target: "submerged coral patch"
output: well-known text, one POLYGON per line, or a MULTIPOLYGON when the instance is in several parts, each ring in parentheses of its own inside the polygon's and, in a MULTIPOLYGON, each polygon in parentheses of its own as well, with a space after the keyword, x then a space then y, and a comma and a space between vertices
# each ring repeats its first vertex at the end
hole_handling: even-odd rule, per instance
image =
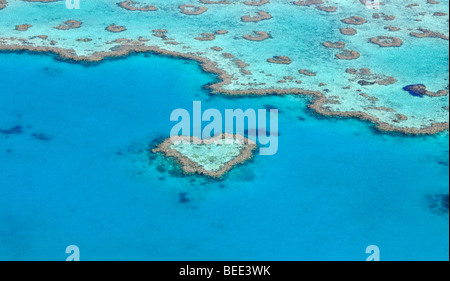
POLYGON ((144 5, 138 2, 134 1, 123 1, 116 4, 120 7, 130 11, 140 11, 144 12, 151 11, 157 11, 158 9, 157 7, 150 5, 144 5))
POLYGON ((289 57, 285 56, 274 56, 273 58, 269 58, 267 61, 270 63, 279 64, 291 64, 292 60, 289 57))
POLYGON ((351 16, 353 17, 346 18, 341 21, 345 23, 347 24, 356 25, 361 25, 367 23, 367 20, 359 16, 351 16))
POLYGON ((4 7, 5 9, 8 3, 6 0, 0 0, 0 10, 4 9, 4 7))
POLYGON ((241 18, 242 22, 258 22, 264 20, 268 20, 272 18, 272 16, 268 13, 264 11, 258 11, 256 16, 250 16, 248 15, 244 16, 241 18))
POLYGON ((433 92, 429 91, 425 85, 421 84, 418 84, 414 85, 409 85, 404 87, 403 90, 404 90, 410 93, 411 95, 419 97, 423 97, 424 95, 428 96, 433 97, 445 96, 448 95, 448 89, 442 90, 437 91, 439 92, 433 92))
POLYGON ((209 9, 205 7, 200 7, 188 4, 185 5, 182 5, 178 8, 182 11, 180 12, 187 15, 199 15, 204 13, 209 9))
POLYGON ((427 196, 428 202, 429 207, 433 213, 441 215, 448 215, 449 213, 449 194, 438 194, 434 195, 429 195, 427 196))
POLYGON ((17 135, 22 134, 23 130, 22 126, 15 126, 9 129, 0 129, 0 134, 9 135, 17 135))
POLYGON ((17 30, 20 31, 26 31, 33 26, 29 24, 23 24, 22 25, 18 25, 14 28, 17 30))
POLYGON ((108 31, 116 33, 126 31, 124 30, 128 30, 123 26, 115 25, 116 24, 112 24, 110 25, 105 29, 108 31))
POLYGON ((270 0, 252 0, 250 1, 245 1, 244 3, 245 5, 254 6, 261 6, 266 4, 270 2, 270 0))
POLYGON ((429 29, 419 28, 418 31, 420 32, 411 32, 410 35, 417 38, 439 38, 445 40, 449 40, 449 37, 446 35, 442 33, 428 30, 429 29))
POLYGON ((243 38, 250 41, 263 41, 269 38, 270 36, 270 34, 266 32, 262 31, 254 31, 254 35, 244 35, 243 38))
POLYGON ((337 59, 346 60, 351 60, 358 59, 360 57, 360 53, 354 50, 344 50, 340 53, 335 55, 337 59))
POLYGON ((341 28, 340 31, 343 35, 355 35, 357 32, 357 30, 353 28, 341 28))
POLYGON ((399 47, 403 45, 403 41, 399 38, 395 37, 383 36, 377 36, 379 37, 374 37, 370 39, 370 42, 374 44, 378 45, 381 47, 399 47))
POLYGON ((67 30, 71 29, 80 28, 82 24, 82 22, 81 21, 73 20, 67 20, 62 24, 58 26, 55 27, 55 29, 63 30, 67 30))

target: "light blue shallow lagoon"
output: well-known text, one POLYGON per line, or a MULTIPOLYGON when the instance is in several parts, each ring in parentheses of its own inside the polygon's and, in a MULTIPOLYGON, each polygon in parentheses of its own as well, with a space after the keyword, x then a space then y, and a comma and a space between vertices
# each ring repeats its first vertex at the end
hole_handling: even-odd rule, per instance
POLYGON ((378 245, 382 260, 449 260, 449 218, 446 212, 433 207, 433 195, 448 194, 448 133, 432 136, 410 137, 378 133, 371 124, 351 119, 333 119, 320 117, 307 110, 308 98, 286 96, 232 98, 211 94, 201 87, 215 81, 215 77, 201 71, 197 63, 144 54, 87 66, 63 62, 46 55, 4 54, 0 55, 0 244, 0 260, 66 260, 66 246, 78 245, 82 260, 366 260, 366 246, 378 245), (167 137, 174 123, 169 120, 170 113, 177 108, 191 109, 193 100, 202 101, 203 108, 279 108, 279 152, 273 156, 257 156, 250 162, 235 168, 221 182, 197 176, 184 176, 164 166, 159 159, 148 156, 147 149, 167 137))

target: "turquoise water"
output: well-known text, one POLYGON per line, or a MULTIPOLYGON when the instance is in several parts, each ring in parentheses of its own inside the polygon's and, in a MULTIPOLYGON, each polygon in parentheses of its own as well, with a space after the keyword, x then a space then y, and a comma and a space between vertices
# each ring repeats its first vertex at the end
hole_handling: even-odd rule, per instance
POLYGON ((427 137, 393 136, 376 132, 370 124, 351 119, 344 120, 321 118, 306 110, 307 99, 299 97, 230 98, 210 94, 201 87, 216 78, 202 72, 196 63, 162 57, 140 55, 89 66, 56 61, 52 57, 26 54, 0 54, 0 133, 0 230, 0 260, 66 260, 65 247, 74 244, 80 248, 82 260, 366 260, 365 247, 374 244, 380 247, 382 260, 449 260, 449 214, 432 211, 427 195, 448 194, 448 133, 427 137), (164 171, 158 159, 149 159, 145 149, 156 140, 167 137, 173 124, 169 120, 170 112, 177 108, 191 109, 193 100, 201 100, 203 108, 254 108, 279 107, 279 152, 273 156, 256 156, 254 160, 231 171, 223 181, 212 181, 199 177, 184 177, 164 171), (21 125, 21 134, 8 134, 7 130, 21 125))
POLYGON ((449 41, 438 38, 417 38, 409 35, 420 27, 449 35, 448 16, 434 16, 435 12, 448 13, 449 0, 440 0, 438 4, 428 4, 423 0, 417 7, 407 8, 411 0, 383 0, 379 10, 369 9, 358 0, 326 0, 323 6, 337 6, 337 11, 333 13, 322 12, 315 6, 308 7, 294 5, 292 0, 273 0, 262 6, 249 6, 244 4, 247 0, 232 0, 230 5, 203 4, 196 0, 169 0, 159 1, 143 0, 135 2, 157 6, 159 10, 151 12, 132 12, 117 6, 117 0, 81 0, 81 8, 77 10, 66 9, 65 1, 46 3, 8 0, 8 6, 0 11, 0 47, 15 45, 26 47, 53 47, 72 50, 79 56, 90 56, 97 52, 111 52, 122 45, 141 44, 177 53, 201 56, 207 58, 236 79, 223 87, 228 90, 300 89, 322 91, 324 96, 340 102, 329 105, 331 112, 364 112, 400 130, 407 128, 423 129, 434 123, 448 122, 449 112, 443 108, 449 104, 449 96, 416 98, 403 91, 404 86, 423 83, 432 92, 444 89, 449 85, 449 41), (372 73, 395 77, 399 82, 386 86, 377 85, 363 86, 358 84, 359 80, 344 71, 348 68, 370 68, 372 73), (322 44, 328 41, 343 41, 347 49, 359 52, 361 57, 355 60, 339 60, 334 57, 342 50, 324 48, 322 44), (339 29, 350 26, 340 21, 351 16, 361 16, 369 21, 365 24, 352 27, 358 31, 355 36, 342 35, 339 29), (393 36, 403 40, 403 46, 396 48, 382 48, 368 41, 376 36, 393 36), (209 8, 204 14, 193 16, 182 14, 179 7, 185 3, 209 8), (260 10, 271 13, 272 19, 259 22, 241 22, 241 16, 254 15, 260 10), (270 33, 270 39, 259 42, 245 40, 243 36, 252 34, 254 30, 270 33), (61 30, 53 28, 71 19, 83 22, 79 29, 61 30), (219 30, 228 30, 226 35, 217 35, 213 41, 195 40, 203 33, 213 33, 219 30), (274 56, 288 56, 292 61, 290 65, 268 63, 267 59, 274 56), (104 29, 113 23, 125 27, 126 31, 115 34, 104 29), (167 29, 167 38, 155 37, 153 33, 154 29, 167 29), (394 20, 373 19, 374 13, 396 16, 394 20), (300 68, 316 72, 317 76, 311 77, 299 74, 300 68), (244 73, 236 63, 235 58, 248 64, 244 73), (25 24, 33 25, 26 31, 18 31, 14 27, 25 24), (361 96, 361 92, 377 98, 376 103, 361 96), (385 26, 399 27, 400 31, 386 31, 385 26), (397 114, 402 114, 408 118, 397 123, 397 114), (392 108, 392 112, 374 109, 383 107, 392 108), (234 58, 224 58, 223 53, 233 54, 234 58), (220 47, 223 51, 214 51, 211 47, 220 47), (39 35, 46 35, 49 39, 40 39, 39 35), (126 39, 131 42, 125 43, 116 39, 126 39), (88 38, 92 41, 86 42, 77 40, 88 38), (178 45, 166 44, 177 41, 178 45), (327 87, 319 87, 324 82, 327 87), (294 79, 284 79, 288 76, 294 79), (351 86, 349 90, 342 89, 351 86))

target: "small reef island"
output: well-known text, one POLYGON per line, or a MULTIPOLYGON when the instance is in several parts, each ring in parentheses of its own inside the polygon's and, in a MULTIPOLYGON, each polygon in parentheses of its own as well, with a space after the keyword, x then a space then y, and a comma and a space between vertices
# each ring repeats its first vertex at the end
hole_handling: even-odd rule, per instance
POLYGON ((240 135, 229 134, 225 133, 209 139, 201 139, 196 137, 178 136, 168 138, 151 151, 154 153, 162 153, 167 157, 171 157, 180 164, 182 169, 185 174, 200 174, 216 178, 221 178, 234 167, 247 161, 253 158, 253 153, 257 147, 255 142, 240 135))

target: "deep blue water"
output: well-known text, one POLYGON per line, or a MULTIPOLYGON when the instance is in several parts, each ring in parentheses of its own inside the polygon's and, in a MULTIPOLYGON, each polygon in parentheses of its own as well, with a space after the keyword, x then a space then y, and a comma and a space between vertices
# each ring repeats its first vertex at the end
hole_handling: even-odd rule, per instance
POLYGON ((365 247, 374 244, 380 247, 382 260, 449 260, 449 214, 430 207, 430 196, 448 193, 448 134, 426 137, 393 136, 377 133, 370 124, 351 119, 341 120, 318 117, 306 110, 307 99, 290 97, 231 98, 209 94, 202 86, 213 81, 215 77, 201 72, 197 63, 161 57, 139 55, 87 67, 54 60, 51 56, 20 54, 0 54, 0 230, 0 260, 66 260, 65 247, 74 244, 81 248, 81 260, 366 260, 365 247), (177 108, 191 109, 193 100, 201 100, 204 108, 279 108, 279 152, 273 156, 256 156, 253 161, 235 169, 222 181, 211 181, 196 177, 180 177, 164 171, 157 160, 147 161, 145 148, 156 140, 167 137, 173 124, 169 120, 170 112, 177 108))

